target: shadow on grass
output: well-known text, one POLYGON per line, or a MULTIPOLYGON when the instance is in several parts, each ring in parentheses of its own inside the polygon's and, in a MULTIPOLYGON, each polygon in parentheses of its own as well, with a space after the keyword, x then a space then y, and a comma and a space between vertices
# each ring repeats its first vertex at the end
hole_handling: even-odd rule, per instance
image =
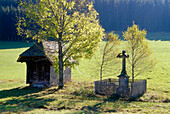
POLYGON ((139 101, 139 100, 141 96, 130 98, 120 98, 120 97, 115 95, 111 96, 107 96, 99 95, 95 94, 93 87, 89 88, 83 87, 79 89, 77 89, 77 90, 73 92, 73 95, 80 100, 87 102, 87 103, 82 105, 82 107, 78 110, 80 111, 75 112, 75 114, 80 113, 80 114, 85 113, 117 113, 123 110, 128 107, 131 103, 135 101, 139 101))
POLYGON ((0 97, 1 95, 0 102, 0 113, 21 113, 23 112, 30 111, 36 108, 41 109, 47 109, 47 107, 49 104, 51 102, 57 99, 55 97, 55 99, 48 97, 44 97, 47 95, 52 94, 57 91, 58 91, 58 89, 47 91, 42 91, 42 89, 37 88, 25 87, 23 88, 17 88, 9 90, 0 91, 0 97), (5 99, 2 99, 3 98, 5 99))
POLYGON ((73 95, 78 97, 82 100, 86 100, 90 102, 91 101, 98 101, 92 105, 89 102, 88 104, 84 106, 80 109, 82 111, 75 112, 75 114, 80 113, 80 114, 83 113, 112 113, 117 112, 120 107, 127 107, 127 106, 129 102, 130 101, 124 101, 119 98, 120 97, 113 95, 115 96, 110 96, 110 97, 108 96, 96 95, 92 89, 92 91, 83 89, 82 89, 75 91, 73 94, 73 95))
POLYGON ((17 97, 29 94, 36 93, 37 93, 43 90, 44 89, 39 88, 25 87, 17 87, 19 88, 15 88, 8 90, 4 90, 0 91, 0 99, 10 97, 17 97))
POLYGON ((85 106, 81 108, 82 112, 79 113, 94 113, 92 112, 99 113, 104 113, 102 112, 107 113, 112 113, 117 112, 117 108, 119 108, 119 104, 118 106, 116 103, 119 99, 119 98, 115 96, 116 97, 111 97, 104 99, 102 102, 98 103, 94 104, 96 105, 90 106, 85 106), (111 108, 107 107, 109 108, 103 108, 101 107, 106 106, 110 103, 112 103, 113 107, 111 108))
POLYGON ((72 110, 77 111, 74 113, 113 113, 118 112, 124 108, 128 106, 131 101, 127 100, 120 99, 118 96, 113 96, 109 97, 109 96, 96 95, 94 92, 93 86, 85 83, 81 84, 82 83, 75 83, 77 84, 71 83, 73 84, 67 85, 60 91, 57 87, 56 89, 56 87, 43 90, 44 89, 32 88, 28 87, 11 89, 12 90, 6 90, 0 91, 1 98, 0 99, 0 113, 21 113, 34 110, 35 109, 43 109, 49 111, 72 110), (76 85, 79 85, 79 88, 73 90, 73 86, 75 89, 76 85))

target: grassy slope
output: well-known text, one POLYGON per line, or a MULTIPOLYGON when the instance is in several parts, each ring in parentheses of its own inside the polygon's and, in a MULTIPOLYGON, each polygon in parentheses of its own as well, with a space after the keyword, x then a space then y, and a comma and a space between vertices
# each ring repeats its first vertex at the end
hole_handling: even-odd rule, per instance
POLYGON ((25 50, 26 49, 13 49, 7 50, 9 49, 5 50, 7 49, 3 50, 0 50, 0 62, 1 60, 0 65, 1 63, 0 68, 0 79, 2 82, 1 87, 0 85, 0 89, 8 87, 18 86, 19 84, 23 84, 23 83, 25 79, 25 77, 22 77, 25 75, 25 71, 26 67, 25 64, 18 63, 16 62, 17 60, 18 54, 25 50))
POLYGON ((158 62, 158 63, 155 69, 153 69, 155 70, 149 73, 146 73, 147 78, 149 78, 148 83, 148 88, 149 88, 156 91, 157 92, 161 92, 161 94, 168 93, 170 92, 170 41, 153 41, 149 42, 149 43, 154 52, 154 56, 157 58, 158 62))
POLYGON ((16 62, 20 54, 28 48, 24 48, 27 47, 33 44, 30 43, 20 42, 10 42, 2 41, 4 42, 0 42, 0 81, 2 81, 1 86, 0 84, 0 89, 5 88, 13 87, 17 86, 22 85, 25 83, 25 74, 26 65, 24 64, 18 63, 16 62))
MULTIPOLYGON (((24 63, 16 63, 17 58, 20 53, 28 48, 8 49, 0 49, 0 81, 3 81, 0 85, 0 113, 8 112, 44 113, 60 113, 92 113, 96 112, 101 113, 114 112, 121 113, 119 112, 136 113, 168 113, 169 111, 170 105, 165 102, 170 101, 170 88, 169 84, 170 76, 170 41, 149 41, 150 46, 154 51, 154 56, 156 56, 159 62, 156 67, 152 72, 146 73, 137 78, 148 78, 148 92, 142 97, 136 101, 123 101, 120 99, 118 100, 104 96, 95 95, 93 81, 100 78, 96 76, 90 77, 94 69, 92 67, 93 65, 89 66, 89 62, 93 62, 89 60, 81 60, 79 67, 74 67, 72 74, 73 74, 72 78, 73 82, 66 85, 63 90, 57 90, 57 88, 50 88, 45 90, 37 89, 26 87, 25 80, 25 71, 26 67, 24 63)), ((117 73, 113 76, 116 77, 117 73)))

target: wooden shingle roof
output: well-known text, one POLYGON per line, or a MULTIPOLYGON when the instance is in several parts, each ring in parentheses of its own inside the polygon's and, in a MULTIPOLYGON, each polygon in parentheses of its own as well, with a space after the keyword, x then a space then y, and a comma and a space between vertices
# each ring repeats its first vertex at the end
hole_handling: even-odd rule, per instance
POLYGON ((34 60, 39 60, 40 58, 45 60, 46 59, 50 61, 52 64, 54 61, 54 57, 57 56, 58 43, 54 41, 42 41, 42 42, 34 44, 34 45, 21 54, 20 54, 18 59, 17 62, 25 62, 31 60, 31 61, 34 60))

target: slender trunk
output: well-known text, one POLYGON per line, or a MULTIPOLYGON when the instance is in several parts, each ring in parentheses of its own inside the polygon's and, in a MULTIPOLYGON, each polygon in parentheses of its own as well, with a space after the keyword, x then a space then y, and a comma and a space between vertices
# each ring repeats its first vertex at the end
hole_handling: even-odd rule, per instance
POLYGON ((58 58, 59 56, 59 89, 62 89, 64 87, 63 78, 63 59, 62 46, 62 33, 60 33, 59 36, 58 47, 59 53, 58 58))
MULTIPOLYGON (((132 84, 134 81, 134 77, 135 79, 134 74, 134 66, 135 68, 134 63, 135 65, 134 60, 134 52, 135 54, 134 49, 135 51, 134 47, 134 43, 132 46, 132 53, 131 51, 132 57, 132 65, 131 63, 132 67, 132 84)), ((133 37, 134 39, 134 34, 133 37)))
POLYGON ((132 84, 134 81, 134 66, 135 68, 134 63, 134 48, 132 48, 132 84))
POLYGON ((102 58, 102 62, 100 72, 100 79, 102 82, 102 74, 104 62, 105 54, 105 50, 102 58))
POLYGON ((100 81, 102 81, 102 66, 104 65, 101 65, 100 74, 100 81))
POLYGON ((132 63, 132 84, 134 81, 134 65, 132 63))
POLYGON ((103 66, 105 61, 106 49, 106 48, 108 44, 106 42, 106 44, 103 51, 102 61, 101 65, 100 74, 100 80, 102 80, 102 76, 103 66))

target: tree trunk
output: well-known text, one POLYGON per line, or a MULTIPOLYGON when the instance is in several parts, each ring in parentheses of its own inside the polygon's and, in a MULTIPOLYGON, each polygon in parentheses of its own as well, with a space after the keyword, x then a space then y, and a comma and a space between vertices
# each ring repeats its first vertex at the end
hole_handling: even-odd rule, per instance
POLYGON ((101 66, 100 73, 100 79, 102 82, 102 78, 103 66, 105 62, 106 49, 106 48, 108 44, 106 42, 106 44, 103 51, 102 62, 100 68, 101 66))
POLYGON ((62 46, 62 33, 60 33, 59 36, 58 47, 59 53, 58 58, 59 56, 59 89, 62 89, 64 87, 63 78, 63 59, 62 46))
POLYGON ((132 84, 134 81, 134 65, 132 65, 132 84))
POLYGON ((100 74, 100 81, 102 81, 102 73, 103 67, 102 66, 104 65, 101 65, 100 74))
MULTIPOLYGON (((134 67, 135 69, 134 63, 135 65, 134 58, 134 52, 135 54, 134 50, 135 50, 133 46, 132 48, 132 84, 134 81, 134 77, 135 79, 134 74, 134 67)), ((134 35, 132 35, 133 37, 134 39, 134 35)))

